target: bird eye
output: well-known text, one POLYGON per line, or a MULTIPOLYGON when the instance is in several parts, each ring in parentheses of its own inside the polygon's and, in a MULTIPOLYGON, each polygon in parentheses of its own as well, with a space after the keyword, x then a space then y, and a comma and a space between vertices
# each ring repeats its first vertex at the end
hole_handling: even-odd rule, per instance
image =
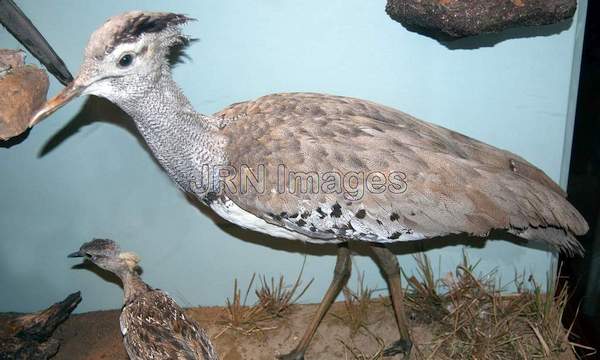
POLYGON ((118 62, 119 67, 123 68, 127 67, 131 65, 133 61, 133 55, 128 53, 129 54, 125 54, 122 56, 121 57, 118 62))

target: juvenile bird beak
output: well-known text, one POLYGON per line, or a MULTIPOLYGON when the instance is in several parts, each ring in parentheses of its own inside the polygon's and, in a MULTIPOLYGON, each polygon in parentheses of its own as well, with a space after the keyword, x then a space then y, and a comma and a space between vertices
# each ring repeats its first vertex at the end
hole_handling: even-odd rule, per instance
POLYGON ((53 113, 68 102, 73 98, 81 94, 84 88, 84 87, 75 84, 75 82, 72 82, 67 86, 57 95, 53 98, 47 101, 33 116, 29 124, 29 127, 32 127, 53 113))
POLYGON ((68 255, 69 258, 82 257, 86 256, 80 251, 75 251, 77 252, 74 252, 68 255))

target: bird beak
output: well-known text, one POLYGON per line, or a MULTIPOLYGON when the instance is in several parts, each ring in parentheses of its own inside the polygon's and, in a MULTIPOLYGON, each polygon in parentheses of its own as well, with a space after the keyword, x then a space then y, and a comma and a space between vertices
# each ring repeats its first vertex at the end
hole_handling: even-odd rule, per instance
POLYGON ((86 256, 79 250, 79 251, 74 252, 68 255, 69 258, 82 257, 86 256))
POLYGON ((45 103, 33 116, 29 124, 29 127, 32 127, 53 113, 72 99, 77 96, 81 94, 85 87, 79 85, 75 85, 75 82, 72 82, 67 86, 56 96, 45 103))

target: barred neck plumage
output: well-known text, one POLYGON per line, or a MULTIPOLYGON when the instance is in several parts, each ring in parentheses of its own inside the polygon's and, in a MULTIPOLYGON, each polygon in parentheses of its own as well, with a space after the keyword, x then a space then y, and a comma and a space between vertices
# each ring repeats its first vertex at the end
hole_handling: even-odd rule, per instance
POLYGON ((170 176, 183 190, 196 193, 199 197, 203 196, 194 185, 206 177, 202 173, 202 169, 227 164, 223 151, 225 144, 224 138, 218 134, 218 119, 197 113, 183 93, 171 77, 169 70, 165 70, 151 82, 146 79, 140 79, 139 84, 153 84, 140 91, 135 91, 136 96, 130 96, 131 92, 126 92, 127 96, 111 99, 132 117, 137 127, 154 155, 170 176))
POLYGON ((123 303, 127 304, 134 300, 138 297, 147 292, 154 290, 148 285, 147 285, 135 271, 127 269, 123 271, 115 273, 121 279, 123 286, 124 294, 124 298, 123 303))

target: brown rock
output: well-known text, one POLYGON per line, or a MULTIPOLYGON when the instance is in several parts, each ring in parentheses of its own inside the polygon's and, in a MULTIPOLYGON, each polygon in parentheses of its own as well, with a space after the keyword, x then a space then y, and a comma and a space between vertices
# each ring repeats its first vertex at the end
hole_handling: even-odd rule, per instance
POLYGON ((32 114, 45 102, 49 84, 47 73, 32 65, 23 65, 23 53, 9 50, 0 50, 0 140, 5 140, 11 138, 20 134, 27 130, 32 114))
POLYGON ((557 23, 573 17, 577 7, 577 0, 388 0, 386 11, 391 18, 410 28, 420 28, 431 31, 439 31, 451 36, 459 38, 483 33, 498 32, 511 27, 545 25, 557 23))
POLYGON ((25 53, 20 50, 4 49, 0 49, 0 77, 2 77, 2 71, 6 71, 12 68, 16 68, 24 65, 25 53))

